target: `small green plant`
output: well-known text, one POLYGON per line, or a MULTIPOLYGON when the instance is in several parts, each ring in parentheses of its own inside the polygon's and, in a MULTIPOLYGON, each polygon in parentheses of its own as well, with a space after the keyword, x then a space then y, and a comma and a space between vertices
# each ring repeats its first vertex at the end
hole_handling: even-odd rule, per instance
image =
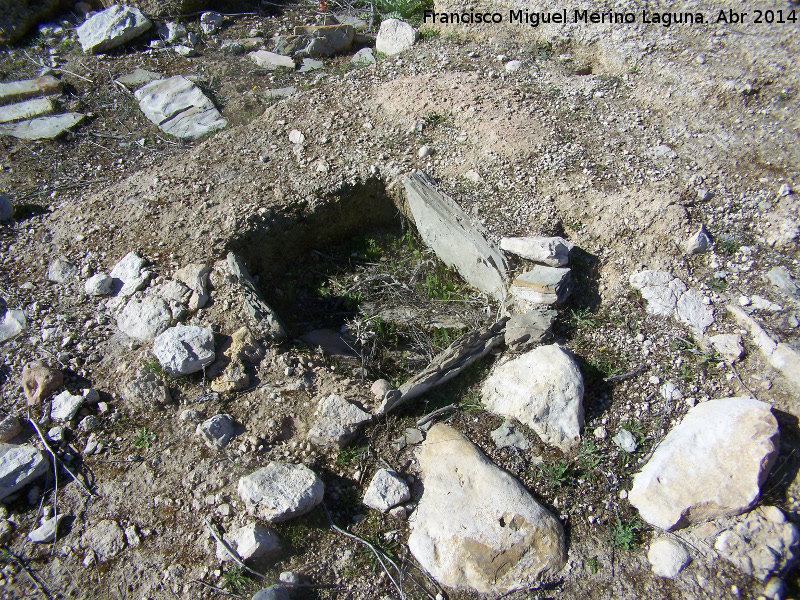
POLYGON ((592 574, 596 574, 599 570, 601 566, 600 562, 597 556, 593 556, 595 557, 589 558, 586 562, 587 566, 592 574))
POLYGON ((447 117, 439 114, 435 112, 430 112, 424 119, 427 125, 431 126, 444 125, 447 121, 447 117))
POLYGON ((249 582, 249 580, 244 570, 241 566, 237 565, 225 571, 222 577, 220 586, 237 594, 242 593, 246 588, 249 582))
POLYGON ((421 28, 419 32, 421 39, 425 41, 437 38, 440 34, 440 30, 433 28, 421 28))
POLYGON ((422 21, 422 14, 424 10, 433 8, 433 4, 432 0, 377 0, 376 5, 377 9, 383 18, 398 18, 407 20, 414 24, 420 24, 422 21))
POLYGON ((590 308, 586 307, 578 309, 571 309, 567 318, 568 323, 576 327, 587 327, 594 328, 599 325, 599 319, 597 315, 593 314, 590 308))
POLYGON ((612 547, 617 548, 621 548, 625 550, 629 550, 636 546, 638 542, 638 533, 643 525, 637 520, 632 520, 623 522, 619 517, 616 517, 616 522, 605 539, 606 541, 611 543, 612 547))
POLYGON ((641 422, 633 419, 628 419, 625 421, 620 423, 620 428, 628 431, 632 433, 638 443, 645 439, 647 434, 644 426, 641 422))
POLYGON ((164 372, 158 360, 154 358, 144 364, 144 368, 148 371, 156 375, 161 376, 164 372))
POLYGON ((480 392, 476 389, 470 389, 459 404, 460 407, 466 412, 470 412, 483 409, 484 407, 481 400, 480 392))
POLYGON ((570 465, 567 461, 562 459, 551 463, 543 463, 540 467, 541 472, 553 486, 559 486, 567 482, 570 476, 570 465))
POLYGON ((354 461, 358 460, 364 450, 366 450, 366 447, 362 445, 353 445, 340 449, 336 459, 336 464, 343 466, 350 466, 354 461))
POLYGON ((635 65, 629 69, 629 73, 632 74, 638 74, 640 71, 639 67, 635 65))
POLYGON ((600 463, 600 458, 598 454, 600 450, 597 446, 594 440, 585 438, 576 457, 577 464, 582 475, 589 479, 596 479, 598 475, 597 469, 600 463))
POLYGON ((144 449, 149 449, 151 445, 156 439, 156 435, 153 433, 148 431, 147 427, 143 427, 138 431, 136 439, 132 443, 133 447, 144 449))
POLYGON ((717 252, 724 255, 730 256, 735 254, 739 249, 739 244, 733 240, 723 240, 717 239, 714 245, 717 252))
POLYGON ((726 278, 710 277, 707 281, 709 288, 718 293, 723 291, 727 289, 728 284, 726 278))

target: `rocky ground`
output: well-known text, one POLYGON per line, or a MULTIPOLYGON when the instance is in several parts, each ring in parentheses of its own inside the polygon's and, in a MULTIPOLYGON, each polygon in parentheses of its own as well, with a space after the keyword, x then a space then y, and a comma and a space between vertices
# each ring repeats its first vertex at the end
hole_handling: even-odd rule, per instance
MULTIPOLYGON (((152 28, 104 54, 85 54, 76 34, 88 7, 77 7, 0 54, 0 84, 49 75, 61 83, 50 110, 84 116, 55 141, 0 136, 0 189, 10 201, 0 205, 0 438, 2 596, 149 598, 249 596, 281 579, 293 598, 723 598, 797 598, 798 428, 800 294, 797 287, 797 37, 795 24, 712 24, 703 26, 425 27, 414 45, 394 55, 375 50, 380 15, 340 5, 228 3, 222 23, 194 14, 175 20, 187 29, 173 40, 152 28), (120 80, 138 68, 165 79, 181 75, 214 129, 193 138, 145 116, 139 84, 120 80), (272 38, 323 22, 321 8, 362 21, 348 47, 301 68, 271 68, 272 38), (375 62, 351 62, 361 48, 371 48, 375 62)), ((699 8, 711 16, 728 7, 705 1, 699 8)), ((768 1, 769 8, 789 13, 794 5, 768 1)))

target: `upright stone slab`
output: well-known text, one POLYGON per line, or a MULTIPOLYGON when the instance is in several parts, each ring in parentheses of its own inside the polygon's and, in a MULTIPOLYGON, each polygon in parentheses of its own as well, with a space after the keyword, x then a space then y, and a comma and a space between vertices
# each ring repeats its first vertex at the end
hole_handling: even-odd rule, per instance
POLYGON ((571 269, 537 265, 529 271, 522 274, 513 281, 511 292, 515 299, 527 308, 528 306, 561 304, 568 296, 572 290, 571 269))
POLYGON ((77 30, 79 41, 85 53, 100 53, 121 45, 137 37, 148 30, 153 24, 137 8, 130 6, 113 5, 107 9, 96 14, 85 21, 77 30))
POLYGON ((146 117, 163 131, 176 137, 185 139, 198 137, 227 126, 227 122, 212 103, 194 83, 180 75, 166 79, 156 80, 137 90, 134 95, 146 117))
POLYGON ((666 530, 717 518, 739 514, 751 508, 759 497, 760 487, 766 479, 779 451, 779 435, 778 424, 768 404, 750 398, 739 397, 714 400, 699 404, 690 410, 679 425, 670 432, 656 449, 651 459, 634 478, 629 500, 648 523, 666 530))
POLYGON ((469 284, 499 300, 504 300, 506 293, 505 279, 506 271, 505 260, 500 250, 487 240, 485 231, 473 223, 454 200, 437 190, 432 179, 421 171, 415 171, 405 176, 404 183, 409 205, 417 228, 424 241, 446 265, 456 268, 469 284))
POLYGON ((562 569, 567 559, 563 527, 556 518, 537 502, 517 480, 496 466, 461 433, 444 424, 436 424, 429 431, 426 440, 417 451, 424 487, 423 495, 410 521, 409 549, 422 566, 441 584, 454 588, 469 588, 481 593, 502 594, 517 587, 526 587, 545 577, 552 577, 562 569))

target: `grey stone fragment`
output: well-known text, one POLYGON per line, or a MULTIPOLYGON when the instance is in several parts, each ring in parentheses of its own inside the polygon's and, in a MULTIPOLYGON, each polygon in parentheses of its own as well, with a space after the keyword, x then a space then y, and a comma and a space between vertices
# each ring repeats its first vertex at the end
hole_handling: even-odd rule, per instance
POLYGON ((77 267, 72 263, 62 258, 57 258, 49 264, 47 273, 47 277, 50 282, 61 283, 70 279, 76 276, 78 272, 77 267))
POLYGON ((0 420, 0 442, 3 443, 11 440, 22 432, 22 424, 18 418, 12 414, 8 414, 0 420))
POLYGON ((658 576, 672 579, 676 577, 691 560, 691 557, 684 545, 670 538, 658 538, 651 543, 648 553, 648 559, 652 567, 653 573, 658 576))
POLYGON ((56 538, 60 524, 68 515, 66 514, 60 514, 44 521, 39 527, 28 534, 28 539, 34 543, 50 543, 56 538))
POLYGON ((322 61, 309 58, 303 58, 299 70, 301 72, 307 72, 321 69, 325 65, 322 61))
POLYGON ((417 41, 419 34, 417 30, 408 23, 394 18, 390 18, 382 21, 376 40, 376 50, 388 55, 393 55, 403 51, 409 48, 417 41))
POLYGON ((203 33, 208 34, 216 33, 223 21, 223 15, 217 12, 209 11, 201 14, 200 19, 200 26, 203 33))
POLYGON ((365 65, 372 64, 376 63, 376 59, 371 49, 369 48, 363 48, 356 52, 351 59, 351 63, 358 65, 365 65))
POLYGON ((110 275, 113 279, 118 279, 125 283, 136 280, 140 278, 144 269, 146 262, 138 253, 132 251, 125 255, 111 270, 110 275))
POLYGON ((296 65, 294 60, 290 57, 264 50, 258 50, 249 53, 250 59, 260 67, 268 70, 285 69, 295 70, 296 65))
POLYGON ((124 85, 130 89, 134 89, 151 82, 163 78, 161 74, 138 68, 131 73, 119 77, 116 81, 124 85))
POLYGON ((139 102, 140 108, 147 118, 168 134, 185 139, 199 137, 227 126, 227 122, 221 115, 208 97, 191 81, 181 76, 175 76, 170 78, 154 81, 137 90, 134 95, 139 102))
POLYGON ((166 330, 155 338, 152 351, 168 374, 175 376, 185 375, 199 371, 213 362, 215 357, 213 333, 208 329, 195 326, 180 326, 180 325, 166 330))
POLYGON ((360 426, 372 420, 372 415, 364 411, 341 396, 333 394, 324 400, 318 412, 315 424, 308 434, 309 441, 321 445, 334 445, 340 448, 345 446, 358 433, 360 426))
POLYGON ((116 322, 119 329, 128 336, 139 341, 149 341, 153 340, 168 327, 172 320, 172 314, 166 302, 162 298, 146 297, 141 300, 133 298, 128 301, 122 311, 117 315, 116 322))
POLYGON ((702 336, 706 328, 714 323, 713 309, 704 302, 704 297, 701 292, 691 289, 685 292, 678 300, 676 304, 676 316, 679 321, 684 323, 690 327, 693 331, 702 336))
POLYGON ((635 451, 637 447, 636 441, 633 435, 630 431, 624 429, 620 429, 617 434, 612 439, 615 445, 627 453, 631 453, 635 451))
MULTIPOLYGON (((253 523, 224 534, 223 538, 234 552, 244 561, 255 558, 259 558, 267 556, 273 556, 279 553, 281 549, 280 537, 271 529, 257 523, 253 523)), ((223 562, 232 561, 231 557, 222 544, 217 541, 216 557, 223 562)))
POLYGON ((530 443, 523 433, 517 431, 510 421, 506 420, 501 426, 490 433, 493 441, 498 448, 512 447, 523 451, 530 449, 530 443))
POLYGON ((513 315, 506 324, 505 335, 505 343, 508 348, 540 343, 552 336, 552 327, 558 311, 547 309, 534 309, 521 314, 513 315))
POLYGON ((54 109, 52 101, 48 98, 36 98, 5 106, 0 106, 0 123, 6 123, 35 117, 52 113, 54 109))
POLYGON ((269 90, 265 90, 265 96, 270 99, 279 98, 286 98, 291 96, 296 93, 296 87, 287 87, 285 88, 281 88, 269 90))
POLYGON ((23 80, 0 83, 0 105, 6 104, 40 96, 60 93, 62 84, 63 83, 51 75, 47 75, 35 79, 23 80))
POLYGON ((224 42, 220 45, 220 49, 223 53, 233 55, 239 55, 244 54, 245 48, 242 44, 236 41, 231 40, 224 42))
POLYGON ((800 290, 791 273, 786 267, 778 266, 773 268, 767 273, 767 277, 771 284, 776 287, 796 302, 800 302, 800 290))
POLYGON ((65 391, 53 397, 51 411, 50 415, 53 420, 58 421, 68 421, 76 415, 83 403, 83 397, 79 395, 72 395, 69 391, 65 391))
POLYGON ((13 216, 13 206, 10 200, 6 194, 0 193, 0 222, 5 222, 11 220, 13 216))
POLYGON ((95 554, 97 562, 104 562, 117 556, 125 548, 125 539, 123 530, 115 521, 106 519, 101 521, 85 532, 81 538, 82 545, 91 549, 95 554))
POLYGON ((100 53, 123 44, 137 37, 149 29, 153 24, 137 8, 129 6, 114 5, 85 20, 77 30, 78 38, 84 52, 89 53, 100 53))
POLYGON ((392 470, 384 469, 380 469, 373 477, 363 499, 363 503, 372 508, 381 512, 386 512, 393 507, 411 499, 410 491, 406 482, 399 474, 392 470))
POLYGON ((500 245, 501 249, 531 261, 553 267, 562 267, 569 263, 570 245, 562 237, 511 237, 501 239, 500 245))
POLYGON ((290 600, 288 589, 281 585, 274 585, 267 588, 265 588, 257 592, 252 598, 252 600, 290 600))
POLYGON ((690 255, 703 253, 707 251, 711 244, 711 239, 703 224, 698 231, 683 242, 683 248, 686 254, 690 255))
POLYGON ((198 425, 196 429, 196 434, 204 439, 207 446, 216 449, 223 449, 231 440, 235 435, 235 421, 231 415, 223 414, 219 414, 209 419, 198 425))
POLYGON ((529 271, 522 274, 513 281, 511 288, 511 293, 523 306, 534 305, 549 305, 562 303, 568 296, 572 290, 571 270, 567 268, 541 266, 537 265, 529 271))
POLYGON ((299 465, 272 461, 269 465, 245 477, 240 478, 237 489, 240 497, 245 504, 248 513, 269 522, 281 522, 305 514, 310 511, 322 501, 324 493, 324 484, 315 473, 303 465, 299 465))
POLYGON ((169 392, 159 377, 150 371, 141 370, 137 373, 135 378, 123 387, 120 391, 122 397, 129 404, 137 408, 143 409, 150 408, 155 405, 162 405, 172 401, 169 392))
MULTIPOLYGON (((0 320, 0 344, 15 337, 25 330, 27 323, 23 310, 7 309, 0 320)), ((0 307, 0 314, 2 314, 2 307, 0 307)))
POLYGON ((270 336, 274 340, 286 338, 286 329, 277 314, 265 301, 256 287, 246 268, 239 258, 233 253, 228 253, 227 262, 229 267, 243 289, 245 300, 245 308, 256 323, 259 333, 270 336))
POLYGON ((42 452, 30 446, 22 445, 0 444, 0 501, 24 487, 46 473, 49 467, 48 462, 42 452))
POLYGON ((385 395, 383 401, 376 414, 380 415, 385 414, 406 402, 423 394, 432 388, 442 384, 453 378, 474 362, 488 353, 503 340, 503 335, 506 318, 488 327, 465 334, 455 341, 432 361, 425 369, 402 384, 398 390, 393 390, 385 395))
POLYGON ((84 289, 87 295, 96 296, 104 296, 112 293, 114 285, 114 279, 104 273, 97 273, 87 280, 84 285, 84 289))
POLYGON ((469 284, 499 300, 504 300, 506 293, 505 280, 506 267, 503 254, 486 239, 486 231, 474 224, 458 205, 450 198, 437 190, 432 179, 419 170, 405 176, 403 180, 410 208, 419 233, 425 242, 446 265, 456 268, 469 284))

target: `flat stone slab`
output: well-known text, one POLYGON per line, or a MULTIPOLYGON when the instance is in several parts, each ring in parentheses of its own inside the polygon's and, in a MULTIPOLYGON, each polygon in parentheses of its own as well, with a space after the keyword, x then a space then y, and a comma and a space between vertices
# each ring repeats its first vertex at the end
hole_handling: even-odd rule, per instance
POLYGON ((295 69, 295 61, 290 57, 264 50, 259 50, 248 53, 251 60, 256 63, 259 67, 272 70, 282 68, 295 69))
POLYGON ((48 462, 43 453, 31 446, 7 444, 0 444, 0 501, 19 490, 47 472, 49 467, 48 462))
POLYGON ((561 237, 512 237, 501 239, 500 245, 501 249, 531 261, 554 267, 560 267, 568 264, 570 247, 568 243, 561 237))
POLYGON ((135 69, 132 73, 119 77, 116 81, 131 89, 134 89, 151 82, 162 78, 162 75, 154 72, 142 69, 135 69))
POLYGON ((227 126, 227 120, 224 119, 208 97, 191 81, 181 76, 176 76, 171 78, 154 81, 137 90, 134 95, 139 102, 140 108, 147 118, 166 133, 182 139, 196 138, 227 126))
POLYGON ((265 96, 270 99, 281 98, 286 98, 291 96, 296 93, 296 87, 287 87, 285 88, 281 88, 269 90, 265 90, 265 96))
POLYGON ((0 83, 0 105, 6 104, 40 96, 60 93, 62 84, 61 81, 50 75, 39 77, 40 78, 0 83))
POLYGON ((55 139, 62 134, 82 121, 85 115, 78 113, 65 113, 63 114, 41 117, 17 122, 12 124, 0 125, 0 135, 9 135, 21 139, 35 140, 40 139, 55 139))
POLYGON ((53 113, 53 102, 48 98, 36 98, 0 107, 0 123, 6 123, 53 113))
POLYGON ((129 6, 114 5, 96 14, 85 21, 77 30, 79 41, 85 53, 100 53, 121 45, 135 38, 151 28, 152 24, 137 8, 129 6))
POLYGON ((409 204, 417 229, 425 242, 445 264, 455 268, 470 285, 501 301, 505 298, 506 290, 504 279, 506 272, 505 260, 500 250, 487 240, 486 232, 473 223, 454 200, 437 190, 432 179, 422 171, 415 171, 405 176, 403 181, 409 204))
POLYGON ((535 266, 533 269, 521 275, 514 280, 511 289, 512 295, 519 300, 534 304, 552 305, 563 302, 572 290, 571 269, 565 268, 542 266, 535 266))

